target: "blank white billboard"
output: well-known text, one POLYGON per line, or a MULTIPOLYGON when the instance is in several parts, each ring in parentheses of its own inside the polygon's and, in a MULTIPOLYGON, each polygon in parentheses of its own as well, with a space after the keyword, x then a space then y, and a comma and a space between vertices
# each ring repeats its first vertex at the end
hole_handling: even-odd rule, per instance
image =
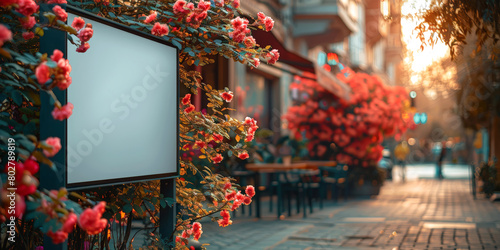
MULTIPOLYGON (((178 103, 177 52, 175 48, 146 35, 142 36, 125 31, 114 25, 105 24, 101 21, 83 18, 87 22, 93 25, 94 34, 89 43, 91 48, 83 54, 75 51, 76 47, 67 41, 67 57, 72 67, 71 75, 72 83, 67 92, 67 100, 74 105, 73 115, 67 120, 67 187, 78 187, 123 183, 151 179, 160 179, 176 175, 178 171, 178 103)), ((68 12, 68 25, 77 16, 68 12)))

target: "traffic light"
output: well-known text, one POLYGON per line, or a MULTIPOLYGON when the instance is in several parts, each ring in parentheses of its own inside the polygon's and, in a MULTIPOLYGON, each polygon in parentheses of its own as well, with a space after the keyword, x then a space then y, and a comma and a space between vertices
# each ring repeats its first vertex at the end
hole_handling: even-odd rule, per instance
POLYGON ((410 103, 411 101, 410 107, 413 108, 415 107, 415 99, 417 95, 418 94, 414 91, 410 91, 410 103))

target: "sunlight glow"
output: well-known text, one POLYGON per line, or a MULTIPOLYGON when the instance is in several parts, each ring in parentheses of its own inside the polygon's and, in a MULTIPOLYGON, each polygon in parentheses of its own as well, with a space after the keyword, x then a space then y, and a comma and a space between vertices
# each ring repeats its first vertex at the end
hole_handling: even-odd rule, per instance
MULTIPOLYGON (((410 68, 414 74, 424 71, 426 67, 439 59, 448 55, 449 51, 448 47, 440 41, 432 47, 424 47, 423 51, 420 50, 421 42, 416 36, 417 32, 415 29, 419 23, 419 20, 412 20, 404 16, 416 14, 428 8, 430 4, 430 0, 408 0, 402 4, 402 13, 403 17, 401 20, 403 41, 406 45, 411 55, 405 55, 408 57, 404 59, 405 64, 410 65, 410 68), (409 57, 413 56, 413 61, 409 57)), ((426 38, 430 38, 430 34, 426 34, 426 38)))

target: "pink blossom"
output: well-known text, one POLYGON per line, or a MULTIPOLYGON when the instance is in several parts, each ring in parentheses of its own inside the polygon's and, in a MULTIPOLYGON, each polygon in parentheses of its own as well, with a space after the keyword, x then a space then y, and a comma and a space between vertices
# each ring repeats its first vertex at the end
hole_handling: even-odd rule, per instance
POLYGON ((71 213, 67 215, 67 218, 63 225, 62 230, 63 231, 69 233, 70 233, 73 231, 75 224, 76 226, 77 220, 77 215, 71 212, 71 213))
POLYGON ((236 192, 231 190, 227 190, 229 191, 226 191, 225 198, 227 201, 231 201, 235 199, 236 197, 236 192))
POLYGON ((202 227, 201 223, 197 222, 194 222, 192 226, 192 227, 191 231, 192 229, 193 239, 195 240, 199 240, 199 237, 200 239, 202 232, 203 234, 202 227))
POLYGON ((50 137, 45 140, 45 144, 52 147, 51 149, 47 149, 43 150, 43 153, 48 157, 52 157, 57 154, 62 147, 60 142, 60 138, 56 137, 50 137))
POLYGON ((246 196, 242 199, 242 203, 246 205, 250 205, 252 201, 251 197, 246 196))
POLYGON ((50 69, 46 64, 46 62, 42 62, 35 70, 35 75, 37 79, 40 84, 45 84, 50 78, 50 69))
POLYGON ((231 182, 226 182, 224 185, 223 189, 226 190, 230 189, 232 186, 231 182))
POLYGON ((174 14, 186 15, 187 14, 194 10, 194 6, 192 3, 186 4, 186 1, 184 0, 177 0, 173 6, 174 14))
POLYGON ((157 17, 157 13, 156 11, 152 11, 152 13, 146 17, 146 20, 145 18, 144 23, 150 23, 156 19, 157 17))
POLYGON ((5 26, 1 24, 0 25, 0 47, 3 46, 4 42, 7 41, 12 40, 12 32, 5 26))
POLYGON ((82 29, 78 31, 78 35, 77 35, 81 42, 83 43, 87 42, 92 38, 93 34, 93 29, 89 27, 88 28, 88 24, 87 27, 82 29))
POLYGON ((19 6, 16 10, 16 11, 25 16, 30 16, 36 12, 38 11, 39 7, 34 0, 19 0, 18 4, 19 6))
POLYGON ((52 10, 56 15, 58 20, 60 20, 64 22, 66 22, 68 15, 64 9, 62 9, 59 5, 55 5, 52 10))
POLYGON ((223 159, 223 158, 221 154, 217 154, 211 158, 213 162, 217 164, 218 163, 220 163, 223 159))
POLYGON ((30 17, 25 17, 21 19, 21 23, 23 28, 25 29, 29 29, 33 28, 36 23, 36 20, 34 16, 28 16, 30 17))
POLYGON ((190 103, 188 107, 184 109, 184 112, 189 113, 195 110, 195 106, 191 104, 190 103))
POLYGON ((256 40, 251 36, 247 36, 249 37, 245 37, 243 41, 245 45, 247 48, 251 48, 255 46, 256 44, 256 40))
POLYGON ((253 58, 254 63, 255 67, 258 67, 260 64, 260 59, 258 58, 253 58))
POLYGON ((268 31, 268 32, 272 30, 274 26, 274 22, 272 18, 270 17, 266 17, 266 20, 265 18, 264 23, 266 31, 268 31))
POLYGON ((67 4, 67 1, 65 0, 50 0, 46 3, 53 4, 67 4))
POLYGON ((76 50, 76 52, 83 53, 85 53, 90 47, 89 43, 85 42, 86 43, 82 43, 76 50))
POLYGON ((254 186, 250 185, 249 184, 246 188, 245 192, 249 197, 253 197, 255 194, 255 190, 254 186))
POLYGON ((31 32, 24 32, 23 31, 22 36, 25 40, 29 40, 34 38, 35 36, 35 34, 34 33, 30 31, 31 32))
POLYGON ((249 158, 249 154, 246 152, 241 152, 243 153, 239 153, 237 157, 241 159, 241 160, 245 160, 245 159, 249 158))
POLYGON ((198 4, 198 8, 205 12, 209 10, 211 5, 210 1, 208 1, 200 0, 198 4))
POLYGON ((52 240, 54 244, 59 244, 65 242, 68 237, 68 233, 59 230, 54 233, 55 232, 49 231, 47 232, 47 236, 48 236, 53 239, 52 240))
POLYGON ((267 57, 270 57, 270 59, 268 59, 268 63, 273 64, 275 64, 279 58, 280 54, 279 54, 278 50, 274 49, 269 53, 268 52, 267 57))
POLYGON ((226 92, 223 92, 219 95, 227 102, 231 102, 231 101, 233 98, 233 93, 230 91, 226 92))
POLYGON ((233 7, 237 9, 238 8, 240 7, 240 0, 233 0, 232 5, 233 7))
POLYGON ((108 6, 109 4, 109 0, 94 0, 94 2, 98 4, 98 3, 102 3, 103 5, 108 6))
POLYGON ((266 15, 262 12, 258 12, 257 14, 258 18, 258 22, 263 22, 263 21, 266 17, 266 15))
POLYGON ((74 108, 73 104, 69 103, 61 107, 61 109, 55 107, 53 111, 52 110, 52 115, 54 119, 62 121, 62 120, 67 119, 72 115, 73 108, 74 108))
POLYGON ((57 49, 56 48, 53 52, 52 56, 50 57, 51 59, 52 60, 57 63, 60 59, 62 59, 64 54, 63 53, 63 52, 57 49))
POLYGON ((161 24, 158 22, 156 22, 153 27, 151 31, 151 34, 158 36, 163 36, 168 34, 169 33, 169 29, 167 25, 165 24, 161 24))
POLYGON ((100 203, 93 208, 94 209, 89 208, 85 209, 80 215, 78 222, 79 226, 83 229, 90 235, 94 235, 99 233, 106 228, 107 224, 107 220, 101 217, 104 212, 105 202, 100 202, 100 203))
POLYGON ((81 18, 79 17, 75 17, 71 25, 76 31, 78 31, 82 29, 85 25, 85 21, 81 18))
POLYGON ((182 104, 185 105, 191 104, 190 103, 191 94, 186 94, 185 97, 182 98, 182 104))

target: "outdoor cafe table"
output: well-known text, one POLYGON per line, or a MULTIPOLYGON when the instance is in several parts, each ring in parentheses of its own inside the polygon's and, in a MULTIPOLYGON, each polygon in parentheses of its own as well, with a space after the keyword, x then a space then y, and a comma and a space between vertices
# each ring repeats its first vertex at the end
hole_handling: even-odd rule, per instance
MULTIPOLYGON (((285 172, 291 170, 304 170, 308 169, 311 170, 315 170, 322 166, 336 166, 336 162, 330 161, 302 161, 288 164, 278 163, 258 163, 246 164, 245 166, 247 170, 255 172, 254 177, 255 185, 257 190, 256 191, 255 199, 256 203, 256 217, 259 218, 261 217, 260 211, 261 207, 260 182, 260 173, 280 173, 285 172)), ((281 212, 281 205, 278 201, 277 210, 278 220, 281 212)), ((279 191, 277 195, 280 195, 279 191)))

